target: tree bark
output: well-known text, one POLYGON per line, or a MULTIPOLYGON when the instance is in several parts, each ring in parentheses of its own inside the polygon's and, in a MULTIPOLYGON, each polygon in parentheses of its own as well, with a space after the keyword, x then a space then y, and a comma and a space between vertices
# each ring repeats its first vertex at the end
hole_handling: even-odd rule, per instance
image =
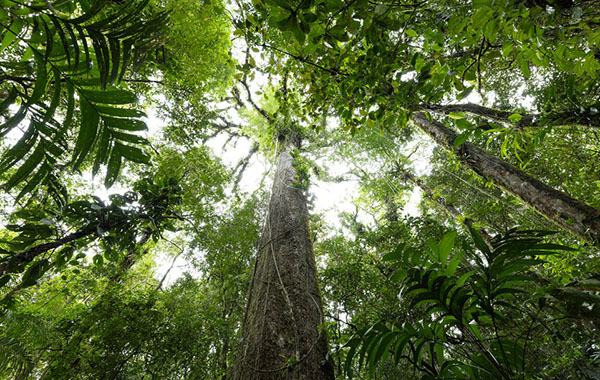
POLYGON ((300 146, 300 140, 293 136, 280 137, 275 176, 267 218, 262 234, 248 296, 247 306, 242 328, 242 335, 233 376, 237 380, 271 379, 326 380, 333 379, 333 370, 326 357, 328 352, 326 334, 322 328, 323 320, 322 301, 316 278, 316 267, 309 232, 308 213, 304 191, 297 185, 297 173, 291 151, 300 146))
POLYGON ((412 117, 413 122, 443 147, 456 153, 461 162, 483 177, 518 197, 537 211, 560 226, 596 245, 600 243, 600 211, 572 198, 565 194, 550 187, 511 165, 487 153, 473 144, 465 143, 455 148, 454 143, 457 136, 453 131, 437 121, 431 121, 424 113, 415 113, 412 117))
POLYGON ((591 114, 590 110, 573 110, 554 112, 546 115, 534 114, 521 114, 522 118, 517 122, 510 121, 510 116, 515 112, 494 109, 471 103, 459 104, 450 104, 446 105, 422 103, 407 106, 408 110, 431 112, 441 114, 449 114, 453 112, 462 112, 478 116, 488 120, 510 124, 520 128, 530 127, 539 128, 544 128, 549 125, 556 126, 576 125, 596 128, 600 128, 600 117, 591 114))

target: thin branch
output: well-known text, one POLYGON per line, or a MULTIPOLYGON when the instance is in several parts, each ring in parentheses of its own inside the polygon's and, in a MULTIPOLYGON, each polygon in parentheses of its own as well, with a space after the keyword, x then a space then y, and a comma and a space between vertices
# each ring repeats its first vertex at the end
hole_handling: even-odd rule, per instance
POLYGON ((485 46, 486 40, 484 36, 483 38, 480 47, 477 60, 477 64, 478 82, 478 91, 483 98, 482 92, 481 94, 481 58, 483 54, 487 49, 485 46))
POLYGON ((307 64, 329 73, 334 77, 340 75, 344 76, 348 76, 348 73, 341 72, 337 69, 332 69, 326 68, 301 56, 298 56, 270 45, 264 43, 259 46, 273 50, 286 55, 296 60, 307 64))
MULTIPOLYGON (((11 265, 17 265, 33 261, 38 256, 48 251, 62 246, 78 239, 94 234, 97 230, 96 226, 92 225, 89 225, 80 230, 55 241, 38 245, 31 248, 17 255, 10 259, 11 265)), ((8 269, 10 264, 8 263, 0 265, 0 276, 4 274, 8 269)))
MULTIPOLYGON (((436 197, 433 190, 429 187, 419 178, 418 178, 409 171, 398 168, 395 173, 401 175, 404 182, 409 181, 420 188, 425 193, 426 197, 435 202, 442 207, 443 210, 456 219, 461 220, 461 223, 468 228, 473 228, 474 221, 471 219, 462 215, 458 209, 454 205, 447 203, 445 197, 436 197)), ((481 228, 478 231, 485 242, 491 247, 492 238, 485 229, 481 228)))
POLYGON ((248 101, 256 111, 264 117, 267 121, 272 122, 274 121, 272 117, 263 109, 258 106, 254 101, 252 98, 252 95, 248 85, 245 79, 238 80, 243 86, 245 88, 247 95, 247 99, 248 101))
POLYGON ((259 148, 259 144, 254 143, 246 156, 239 161, 235 168, 233 173, 235 174, 237 173, 234 183, 234 189, 237 188, 246 169, 252 156, 257 152, 259 148))
POLYGON ((157 285, 154 290, 157 291, 162 289, 163 284, 170 272, 173 268, 177 259, 184 253, 183 249, 180 248, 176 245, 170 241, 168 242, 174 245, 178 248, 180 249, 180 251, 173 259, 170 266, 163 276, 160 281, 157 285))

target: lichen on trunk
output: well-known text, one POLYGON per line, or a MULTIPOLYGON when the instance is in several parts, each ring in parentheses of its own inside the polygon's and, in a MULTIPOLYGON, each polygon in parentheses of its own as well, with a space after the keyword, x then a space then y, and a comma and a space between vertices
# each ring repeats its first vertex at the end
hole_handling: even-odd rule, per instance
POLYGON ((297 182, 297 173, 292 152, 300 146, 300 138, 288 135, 280 138, 274 179, 268 213, 258 249, 254 271, 249 290, 245 316, 243 321, 242 332, 233 378, 237 380, 268 379, 305 379, 318 380, 333 379, 332 369, 327 360, 327 341, 325 333, 322 329, 323 319, 321 295, 317 284, 316 267, 309 232, 308 213, 304 191, 297 182))

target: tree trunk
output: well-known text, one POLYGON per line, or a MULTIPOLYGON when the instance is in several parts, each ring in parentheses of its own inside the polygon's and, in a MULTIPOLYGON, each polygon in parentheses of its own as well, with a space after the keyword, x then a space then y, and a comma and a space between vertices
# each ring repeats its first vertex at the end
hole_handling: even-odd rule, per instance
POLYGON ((600 128, 600 118, 588 111, 579 109, 554 112, 550 112, 544 115, 536 114, 521 114, 522 118, 517 122, 510 121, 510 116, 515 113, 511 111, 504 111, 486 107, 476 104, 471 103, 442 105, 436 104, 421 103, 408 105, 407 109, 417 112, 422 111, 448 115, 453 112, 462 112, 478 116, 488 120, 510 124, 518 128, 532 127, 537 128, 545 128, 549 125, 556 126, 561 126, 576 125, 596 128, 600 128))
MULTIPOLYGON (((468 217, 464 217, 454 205, 447 203, 445 197, 436 197, 433 190, 429 187, 419 178, 418 178, 408 171, 403 171, 401 174, 405 181, 409 181, 419 187, 427 198, 436 203, 451 216, 460 221, 467 229, 474 228, 474 221, 468 217)), ((477 230, 485 242, 492 248, 492 238, 484 228, 481 228, 477 230)))
POLYGON ((297 173, 291 151, 301 145, 298 138, 287 136, 280 139, 274 180, 268 214, 258 250, 255 267, 249 290, 245 316, 242 328, 242 336, 233 377, 237 380, 270 379, 328 380, 333 378, 333 371, 326 357, 328 352, 326 334, 321 327, 323 323, 322 301, 316 278, 316 267, 309 234, 308 213, 304 191, 297 185, 297 173))
POLYGON ((523 200, 537 211, 560 226, 589 241, 596 245, 600 242, 600 211, 572 198, 567 195, 548 186, 509 164, 468 143, 455 147, 454 142, 457 135, 444 125, 436 121, 431 121, 424 113, 414 113, 411 120, 438 143, 447 149, 455 151, 461 162, 483 177, 523 200))

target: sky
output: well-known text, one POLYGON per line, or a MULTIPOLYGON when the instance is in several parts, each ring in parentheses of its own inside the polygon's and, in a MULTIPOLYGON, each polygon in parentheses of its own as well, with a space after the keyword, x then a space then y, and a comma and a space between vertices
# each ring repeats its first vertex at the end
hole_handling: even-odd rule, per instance
MULTIPOLYGON (((312 212, 322 215, 326 224, 334 229, 341 228, 339 214, 343 212, 352 213, 357 212, 357 207, 354 202, 359 196, 359 183, 357 179, 351 178, 342 182, 328 182, 320 180, 313 175, 310 180, 309 195, 312 200, 312 212)), ((273 160, 269 160, 258 153, 252 157, 239 185, 242 191, 252 193, 260 187, 262 180, 270 188, 272 174, 274 173, 273 160)), ((241 138, 235 143, 225 144, 228 136, 220 135, 206 142, 214 154, 222 160, 224 164, 230 168, 234 168, 241 159, 246 156, 251 147, 250 139, 241 138)), ((172 258, 160 254, 156 256, 157 267, 155 273, 156 279, 161 279, 167 271, 169 272, 165 281, 165 285, 171 284, 186 271, 194 273, 193 267, 182 257, 178 258, 173 265, 172 258)), ((412 158, 414 171, 418 176, 427 174, 429 170, 429 156, 433 149, 433 145, 427 142, 428 137, 422 136, 402 149, 408 152, 413 151, 417 145, 421 145, 412 158)), ((343 162, 333 161, 325 157, 316 162, 322 167, 326 167, 331 177, 337 177, 348 173, 350 168, 343 162)), ((417 187, 407 195, 407 202, 401 214, 417 216, 420 212, 418 206, 421 200, 421 191, 417 187)), ((154 112, 150 111, 148 121, 150 136, 159 133, 161 126, 164 122, 157 117, 154 112)), ((367 213, 358 209, 358 221, 368 226, 373 224, 371 216, 367 213)))

